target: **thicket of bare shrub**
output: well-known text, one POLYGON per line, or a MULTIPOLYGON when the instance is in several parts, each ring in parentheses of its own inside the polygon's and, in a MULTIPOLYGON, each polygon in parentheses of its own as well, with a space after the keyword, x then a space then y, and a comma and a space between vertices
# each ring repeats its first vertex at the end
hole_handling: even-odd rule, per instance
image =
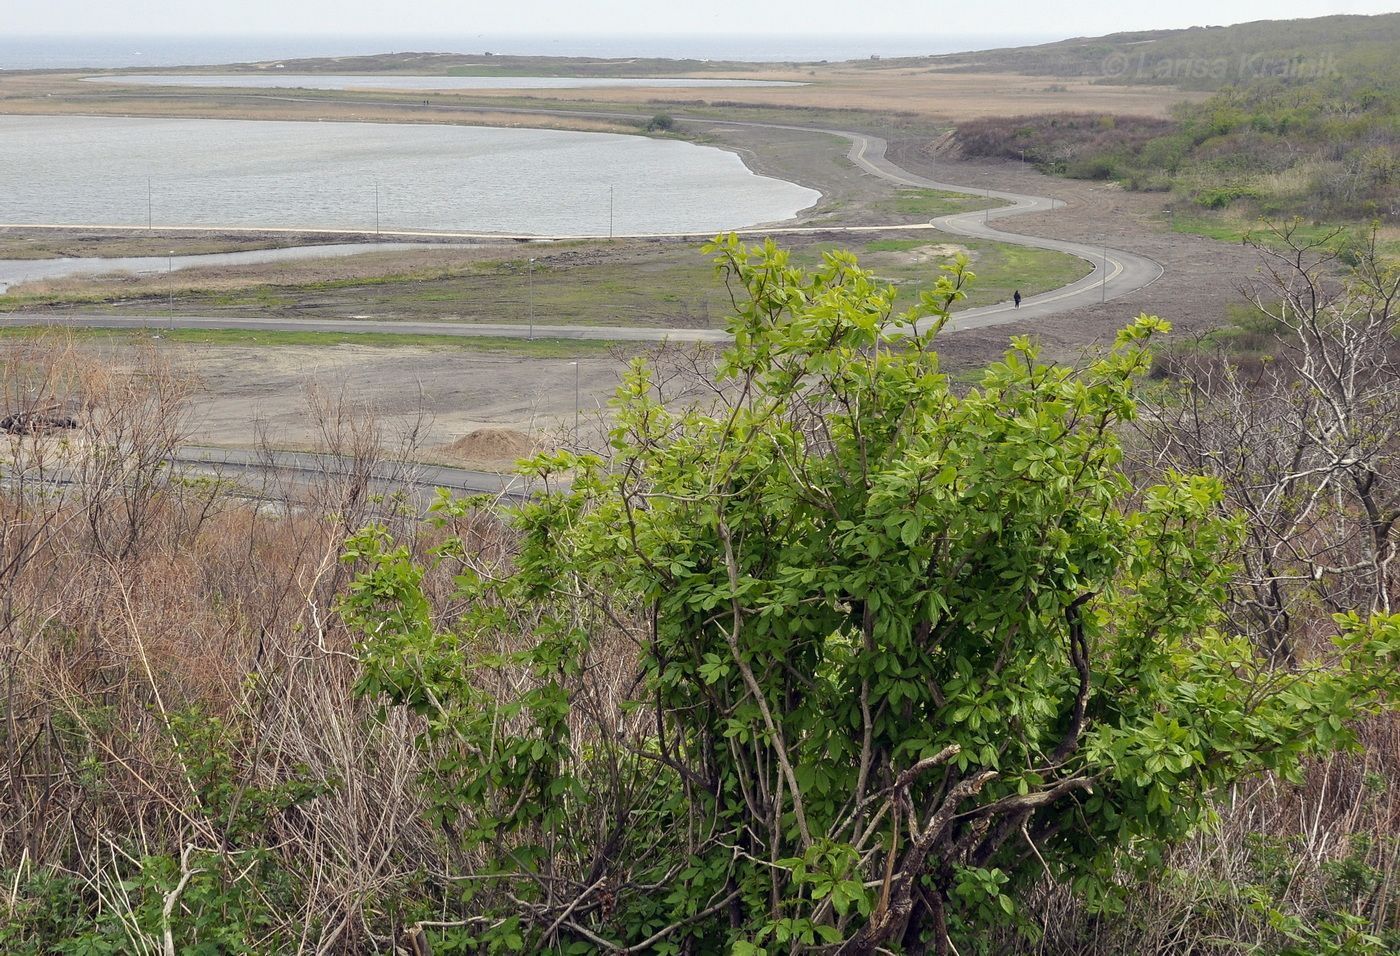
MULTIPOLYGON (((8 410, 63 408, 78 420, 78 428, 0 439, 0 805, 0 872, 6 874, 0 921, 36 929, 32 952, 49 952, 42 934, 89 934, 123 952, 175 952, 174 943, 150 927, 180 923, 184 893, 219 894, 242 942, 230 951, 281 951, 298 939, 311 951, 369 951, 394 932, 393 903, 407 874, 434 871, 434 844, 416 791, 418 756, 400 717, 376 723, 350 693, 356 675, 350 638, 333 610, 349 571, 339 557, 347 533, 374 519, 413 536, 417 509, 385 488, 385 460, 406 461, 419 435, 385 436, 361 410, 328 393, 310 396, 325 446, 349 465, 318 476, 269 476, 232 483, 184 475, 169 462, 183 434, 189 384, 153 348, 124 370, 58 337, 9 345, 0 364, 0 387, 8 410), (140 876, 174 862, 185 870, 159 886, 158 919, 141 918, 153 890, 140 876), (80 897, 54 909, 54 878, 80 897), (297 876, 286 893, 267 880, 279 871, 297 876), (256 917, 234 915, 262 900, 256 917)), ((488 550, 496 527, 487 522, 476 539, 488 550)), ((26 951, 19 936, 4 939, 6 951, 26 951)))
MULTIPOLYGON (((1162 363, 1166 383, 1145 400, 1136 444, 1137 466, 1145 476, 1171 469, 1214 476, 1223 483, 1227 509, 1241 517, 1243 535, 1229 611, 1239 633, 1251 635, 1285 669, 1318 653, 1336 613, 1391 613, 1400 593, 1400 339, 1400 273, 1370 245, 1338 255, 1337 235, 1307 240, 1293 223, 1269 226, 1252 240, 1263 265, 1259 278, 1243 289, 1272 340, 1267 360, 1240 365, 1232 355, 1203 347, 1180 349, 1162 363)), ((1375 951, 1400 944, 1400 726, 1393 714, 1370 721, 1360 729, 1361 751, 1316 764, 1298 788, 1267 779, 1222 796, 1220 829, 1198 835, 1177 853, 1166 879, 1142 883, 1121 914, 1091 918, 1059 888, 1047 888, 1047 942, 1044 951, 1172 953, 1212 939, 1232 951, 1330 952, 1327 939, 1306 936, 1298 926, 1284 946, 1269 912, 1340 924, 1350 918, 1381 941, 1375 951)))

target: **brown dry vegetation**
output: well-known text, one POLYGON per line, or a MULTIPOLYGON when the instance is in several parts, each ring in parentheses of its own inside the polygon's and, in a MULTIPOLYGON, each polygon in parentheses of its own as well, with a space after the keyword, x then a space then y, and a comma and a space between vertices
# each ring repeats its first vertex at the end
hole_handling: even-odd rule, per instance
POLYGON ((811 72, 744 73, 743 77, 803 81, 812 85, 798 88, 727 88, 710 91, 668 91, 663 95, 637 88, 603 91, 573 90, 551 91, 549 95, 562 100, 591 99, 633 103, 701 100, 713 104, 835 110, 905 111, 933 120, 955 122, 986 116, 1085 109, 1114 113, 1166 116, 1174 103, 1196 96, 1174 90, 1108 85, 1012 74, 962 74, 927 68, 893 68, 881 69, 818 67, 811 72))
MULTIPOLYGON (((377 725, 349 693, 355 677, 350 638, 333 611, 349 570, 338 560, 345 534, 374 518, 410 533, 418 527, 400 502, 372 496, 366 471, 392 441, 351 404, 327 399, 313 409, 324 443, 356 463, 349 473, 295 486, 272 483, 257 492, 263 503, 237 498, 215 485, 174 481, 163 461, 181 435, 186 384, 153 353, 130 375, 111 374, 59 340, 11 347, 2 366, 6 407, 63 407, 77 410, 84 425, 76 435, 8 439, 0 508, 0 672, 4 690, 0 785, 8 811, 0 819, 0 866, 18 887, 50 870, 71 876, 119 911, 135 861, 165 854, 189 862, 186 847, 214 848, 234 867, 233 884, 257 879, 257 847, 272 847, 279 866, 307 875, 306 895, 279 916, 284 925, 253 930, 240 942, 256 951, 261 932, 313 938, 322 951, 371 951, 376 934, 393 935, 395 914, 364 910, 409 870, 436 865, 413 786, 417 756, 400 717, 377 725), (256 800, 291 781, 310 781, 316 799, 291 800, 269 817, 256 800), (227 736, 200 736, 195 726, 227 728, 227 736)), ((34 899, 5 893, 10 920, 30 918, 34 899)), ((161 940, 135 932, 128 941, 135 951, 160 951, 161 940)), ((416 442, 411 432, 394 439, 392 457, 405 458, 416 442)), ((500 529, 485 521, 482 544, 500 529)))
POLYGON ((287 90, 282 98, 275 95, 238 96, 216 90, 198 94, 143 93, 135 91, 108 92, 72 77, 30 74, 0 77, 0 112, 29 115, 112 115, 193 118, 406 123, 444 123, 607 132, 637 132, 633 123, 570 116, 523 116, 518 113, 482 111, 464 106, 460 111, 453 108, 457 103, 443 96, 430 108, 418 108, 419 99, 400 104, 388 99, 379 104, 362 93, 341 94, 348 102, 336 102, 336 93, 319 96, 307 103, 303 91, 287 90))
POLYGON ((302 245, 349 241, 345 238, 312 233, 293 236, 276 234, 255 235, 243 234, 190 234, 157 229, 134 235, 127 229, 107 231, 72 229, 0 228, 0 259, 12 260, 29 259, 166 255, 173 251, 177 256, 277 248, 302 245))
POLYGON ((760 69, 731 74, 735 78, 800 81, 809 85, 787 88, 662 89, 639 87, 600 89, 434 91, 427 108, 417 107, 416 94, 284 90, 241 95, 218 89, 179 92, 155 87, 145 90, 117 89, 80 81, 75 74, 27 74, 0 78, 0 108, 13 113, 101 113, 229 118, 296 119, 316 118, 386 122, 451 122, 636 132, 636 126, 627 122, 479 112, 466 109, 505 100, 548 108, 552 102, 569 105, 612 104, 645 113, 662 107, 711 106, 807 111, 845 110, 901 113, 927 120, 951 122, 996 115, 1032 114, 1079 110, 1132 115, 1167 116, 1173 104, 1204 95, 1156 87, 1124 86, 1012 74, 966 74, 921 67, 878 69, 816 66, 808 70, 760 69))

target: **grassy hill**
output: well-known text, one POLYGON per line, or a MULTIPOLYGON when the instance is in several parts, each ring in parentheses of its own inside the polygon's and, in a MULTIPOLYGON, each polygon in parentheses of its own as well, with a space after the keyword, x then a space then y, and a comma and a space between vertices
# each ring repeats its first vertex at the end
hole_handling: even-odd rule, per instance
POLYGON ((1317 79, 1368 76, 1400 80, 1400 12, 1375 16, 1340 15, 1306 19, 1258 21, 1230 26, 1118 33, 1094 38, 1075 38, 1042 45, 920 58, 919 63, 953 71, 1015 72, 1029 75, 1100 79, 1105 82, 1172 85, 1195 90, 1213 90, 1270 78, 1292 85, 1305 85, 1317 79))
POLYGON ((1078 114, 985 119, 960 126, 958 139, 965 155, 1012 158, 1023 155, 1045 171, 1078 178, 1117 180, 1132 189, 1173 192, 1190 216, 1211 213, 1235 218, 1300 216, 1321 221, 1377 220, 1400 224, 1400 56, 1400 13, 1371 17, 1344 16, 1176 31, 1158 35, 1128 34, 985 54, 980 61, 966 55, 949 61, 955 69, 1012 68, 1072 75, 1136 47, 1131 81, 1168 82, 1169 73, 1194 70, 1193 64, 1229 63, 1234 74, 1183 81, 1213 84, 1214 94, 1203 102, 1180 105, 1172 120, 1078 114))

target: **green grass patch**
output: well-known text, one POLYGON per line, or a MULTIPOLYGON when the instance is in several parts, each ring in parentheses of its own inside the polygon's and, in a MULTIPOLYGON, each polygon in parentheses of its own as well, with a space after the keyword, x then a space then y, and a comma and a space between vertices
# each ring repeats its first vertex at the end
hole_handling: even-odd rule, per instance
POLYGON ((1271 316, 1252 303, 1234 303, 1226 307, 1226 324, 1202 335, 1182 346, 1189 349, 1207 351, 1222 351, 1237 357, 1248 356, 1261 357, 1272 353, 1278 346, 1279 323, 1271 316))
MULTIPOLYGON (((532 272, 523 259, 488 260, 445 269, 410 270, 385 264, 393 273, 349 278, 318 278, 307 265, 298 281, 276 282, 263 278, 238 288, 200 289, 196 286, 175 289, 173 308, 181 314, 233 318, 256 314, 301 319, 366 319, 534 324, 544 333, 552 326, 719 328, 732 308, 725 286, 695 245, 670 243, 643 247, 599 247, 576 256, 565 250, 543 250, 532 272)), ((976 278, 967 305, 981 305, 1005 300, 1018 288, 1027 296, 1073 282, 1089 272, 1088 264, 1065 254, 995 242, 964 240, 931 231, 886 234, 865 242, 791 240, 795 264, 815 268, 826 251, 849 248, 863 265, 899 288, 901 305, 913 305, 921 292, 932 288, 951 258, 936 247, 949 245, 971 251, 976 278)), ((95 280, 58 292, 7 295, 5 305, 15 309, 56 306, 127 315, 148 315, 153 327, 160 327, 172 306, 169 291, 157 287, 133 288, 130 283, 95 280)))
MULTIPOLYGON (((1172 230, 1179 233, 1196 235, 1236 244, 1251 236, 1266 245, 1272 245, 1270 232, 1260 220, 1249 221, 1223 215, 1199 214, 1185 215, 1178 213, 1171 216, 1170 223, 1172 230)), ((1340 229, 1336 223, 1299 222, 1293 233, 1295 240, 1304 243, 1319 243, 1329 240, 1342 245, 1363 242, 1369 233, 1366 227, 1354 224, 1340 229)), ((1387 236, 1378 237, 1377 250, 1383 257, 1400 258, 1400 238, 1387 236)))
POLYGON ((930 189, 901 189, 891 197, 873 204, 876 211, 903 216, 919 216, 931 218, 1004 205, 1001 201, 983 196, 930 189))
POLYGON ((1092 271, 1091 264, 1069 254, 996 242, 966 240, 936 232, 912 239, 877 239, 852 247, 839 243, 824 243, 806 247, 794 253, 794 263, 809 268, 818 264, 824 251, 851 247, 857 254, 861 265, 896 285, 899 294, 897 304, 903 307, 913 306, 922 292, 931 291, 943 274, 942 267, 951 263, 951 257, 935 256, 922 258, 915 255, 919 249, 930 246, 953 245, 967 249, 971 259, 969 267, 976 277, 961 308, 975 307, 1005 301, 1018 289, 1026 296, 1047 292, 1078 280, 1092 271))
POLYGON ((870 241, 864 244, 862 252, 869 253, 910 251, 928 244, 928 239, 880 239, 870 241))

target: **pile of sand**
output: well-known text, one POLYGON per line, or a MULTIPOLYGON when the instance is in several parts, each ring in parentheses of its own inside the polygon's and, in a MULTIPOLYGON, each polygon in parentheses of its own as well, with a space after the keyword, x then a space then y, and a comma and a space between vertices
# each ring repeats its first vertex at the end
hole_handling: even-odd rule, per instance
POLYGON ((463 461, 512 461, 530 455, 534 450, 534 444, 529 435, 512 429, 500 427, 484 427, 475 430, 443 446, 443 451, 455 459, 463 461))

